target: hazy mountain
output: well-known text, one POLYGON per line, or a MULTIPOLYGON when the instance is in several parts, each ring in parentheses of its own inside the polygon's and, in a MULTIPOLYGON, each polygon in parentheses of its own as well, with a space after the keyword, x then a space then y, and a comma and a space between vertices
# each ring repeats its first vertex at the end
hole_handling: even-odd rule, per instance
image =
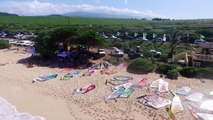
POLYGON ((50 14, 52 15, 48 15, 48 17, 64 17, 62 15, 56 14, 50 14))
POLYGON ((63 14, 63 16, 76 17, 92 18, 135 18, 133 16, 121 15, 106 14, 104 13, 97 13, 83 12, 69 12, 71 13, 67 13, 63 14))
POLYGON ((0 12, 0 16, 20 16, 16 14, 5 13, 7 12, 0 12))

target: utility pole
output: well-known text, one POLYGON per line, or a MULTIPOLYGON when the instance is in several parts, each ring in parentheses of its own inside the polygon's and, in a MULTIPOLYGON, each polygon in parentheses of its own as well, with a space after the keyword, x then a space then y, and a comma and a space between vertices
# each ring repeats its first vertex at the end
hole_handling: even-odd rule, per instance
POLYGON ((68 16, 68 27, 70 24, 70 20, 68 16))

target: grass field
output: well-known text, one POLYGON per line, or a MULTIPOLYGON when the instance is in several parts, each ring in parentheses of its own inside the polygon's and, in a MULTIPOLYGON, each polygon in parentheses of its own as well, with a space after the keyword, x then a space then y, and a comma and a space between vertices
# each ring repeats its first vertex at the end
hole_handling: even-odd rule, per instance
POLYGON ((129 19, 120 19, 98 18, 79 18, 57 17, 28 17, 22 16, 24 17, 12 16, 0 16, 0 30, 17 31, 23 30, 38 31, 46 29, 50 29, 55 28, 62 26, 79 26, 85 28, 89 27, 92 25, 95 30, 97 31, 109 33, 114 33, 117 31, 126 32, 124 31, 133 32, 154 32, 160 34, 175 28, 179 30, 187 31, 189 33, 201 33, 205 35, 207 37, 212 37, 213 35, 213 19, 197 20, 173 20, 155 21, 151 20, 129 19))
POLYGON ((59 17, 26 17, 8 16, 0 16, 0 23, 3 24, 31 24, 48 25, 88 25, 92 24, 97 25, 120 25, 127 24, 132 25, 149 23, 141 20, 125 19, 114 19, 96 18, 77 18, 59 17))

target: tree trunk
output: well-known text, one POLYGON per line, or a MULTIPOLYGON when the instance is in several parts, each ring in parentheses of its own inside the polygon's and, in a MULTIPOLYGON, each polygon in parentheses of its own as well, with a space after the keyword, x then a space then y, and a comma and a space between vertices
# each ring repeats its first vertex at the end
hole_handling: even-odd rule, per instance
POLYGON ((174 45, 172 45, 170 52, 168 56, 168 58, 172 58, 174 53, 174 45))

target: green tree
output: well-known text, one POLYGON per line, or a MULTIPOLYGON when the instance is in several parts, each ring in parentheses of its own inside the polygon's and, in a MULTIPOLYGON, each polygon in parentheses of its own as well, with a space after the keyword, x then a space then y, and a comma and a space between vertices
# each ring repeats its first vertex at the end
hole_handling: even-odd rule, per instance
POLYGON ((81 33, 77 39, 75 40, 77 40, 76 43, 79 44, 85 45, 89 47, 87 48, 94 47, 99 47, 103 45, 103 41, 101 37, 94 31, 92 30, 88 30, 90 31, 81 31, 81 33))
POLYGON ((168 36, 170 40, 170 51, 168 55, 168 58, 172 58, 172 57, 174 54, 175 49, 177 46, 178 45, 182 42, 180 38, 181 38, 182 34, 182 32, 178 30, 174 29, 170 31, 168 35, 168 36))
POLYGON ((103 41, 96 32, 92 31, 80 30, 75 28, 71 28, 65 27, 66 28, 62 28, 56 29, 52 31, 41 32, 36 39, 36 43, 35 47, 38 52, 44 57, 49 57, 54 56, 56 52, 58 49, 58 44, 63 42, 66 47, 66 44, 76 44, 87 45, 88 47, 92 47, 101 46, 103 43, 103 41))
POLYGON ((75 28, 67 27, 61 27, 63 28, 56 29, 53 31, 51 36, 53 40, 57 43, 62 43, 60 42, 65 43, 75 43, 77 38, 79 38, 76 36, 79 36, 79 29, 75 28))
POLYGON ((54 39, 52 39, 52 32, 48 31, 46 32, 40 33, 36 39, 35 41, 36 41, 35 49, 39 52, 42 57, 50 57, 54 56, 56 51, 58 48, 56 44, 55 45, 56 41, 55 43, 54 39))
POLYGON ((10 46, 9 42, 4 40, 1 40, 0 38, 0 49, 3 49, 11 47, 10 46))

